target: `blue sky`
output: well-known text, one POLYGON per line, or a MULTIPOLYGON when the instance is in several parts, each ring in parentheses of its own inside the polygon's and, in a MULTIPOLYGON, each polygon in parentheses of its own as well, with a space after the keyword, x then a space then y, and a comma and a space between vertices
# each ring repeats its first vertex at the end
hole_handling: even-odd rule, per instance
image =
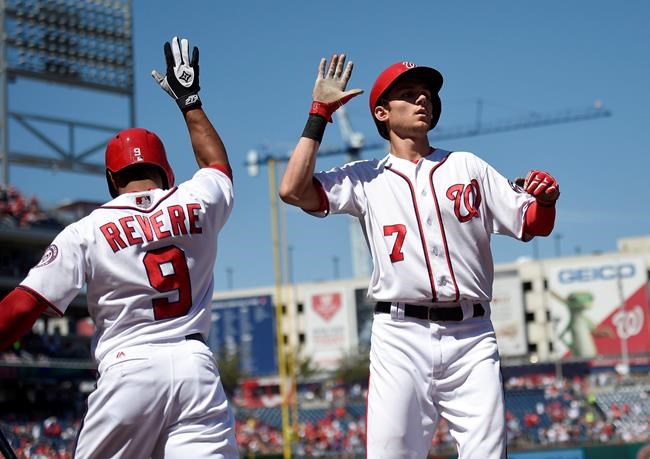
MULTIPOLYGON (((650 4, 645 1, 448 2, 432 1, 250 1, 246 2, 135 0, 134 9, 135 81, 137 124, 157 132, 164 141, 178 181, 190 178, 196 167, 182 118, 174 103, 148 75, 153 68, 164 71, 163 43, 175 35, 186 37, 201 50, 201 95, 207 112, 226 144, 235 175, 236 197, 234 212, 222 233, 215 275, 216 289, 255 287, 274 283, 267 169, 250 178, 243 163, 250 148, 261 148, 282 158, 299 137, 305 122, 319 59, 334 52, 346 52, 356 65, 349 87, 358 87, 367 91, 346 106, 352 125, 370 143, 380 140, 368 111, 368 93, 379 71, 401 59, 436 67, 443 75, 441 128, 469 127, 475 122, 476 100, 483 100, 483 122, 488 123, 590 107, 599 99, 612 117, 431 143, 446 149, 473 151, 509 178, 525 175, 532 167, 547 170, 557 177, 561 190, 555 233, 560 235, 559 248, 562 255, 616 250, 616 239, 650 234, 650 209, 647 186, 650 167, 650 30, 647 26, 650 4)), ((290 207, 286 211, 286 237, 292 253, 293 279, 300 282, 352 276, 347 217, 333 216, 321 221, 290 207)), ((98 122, 127 128, 127 104, 120 98, 21 80, 9 86, 9 109, 98 122)), ((104 177, 11 166, 10 182, 29 196, 37 196, 47 207, 72 199, 109 200, 104 177)), ((535 254, 534 246, 499 236, 492 239, 495 262, 506 262, 535 254)), ((13 149, 38 148, 19 127, 10 124, 10 143, 13 149)), ((539 240, 536 249, 542 257, 556 256, 559 240, 552 237, 539 240)), ((337 123, 328 127, 322 146, 343 147, 337 123)), ((344 163, 344 156, 319 159, 319 170, 344 163)), ((384 155, 381 151, 365 151, 364 158, 384 155)), ((103 151, 90 158, 103 162, 103 151)))

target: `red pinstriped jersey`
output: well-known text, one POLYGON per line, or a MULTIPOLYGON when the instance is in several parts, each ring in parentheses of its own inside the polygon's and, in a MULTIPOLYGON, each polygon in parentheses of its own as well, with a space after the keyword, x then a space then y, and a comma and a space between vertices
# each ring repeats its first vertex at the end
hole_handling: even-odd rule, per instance
POLYGON ((54 240, 38 265, 31 269, 21 286, 28 289, 49 303, 52 312, 61 316, 81 288, 86 288, 89 313, 96 326, 92 349, 98 362, 113 349, 148 343, 162 343, 196 333, 208 334, 210 326, 210 308, 213 290, 213 272, 217 249, 217 236, 230 214, 233 203, 232 180, 218 168, 203 168, 196 172, 193 178, 170 190, 161 189, 123 194, 80 220, 66 227, 54 240))
POLYGON ((377 301, 442 302, 465 300, 490 301, 492 295, 493 261, 490 245, 491 234, 502 234, 524 240, 523 228, 526 209, 534 199, 485 162, 470 152, 450 152, 437 149, 416 163, 389 154, 381 160, 359 161, 315 174, 326 195, 330 209, 313 215, 322 216, 332 213, 346 213, 359 218, 373 259, 373 269, 368 292, 370 298, 377 301))

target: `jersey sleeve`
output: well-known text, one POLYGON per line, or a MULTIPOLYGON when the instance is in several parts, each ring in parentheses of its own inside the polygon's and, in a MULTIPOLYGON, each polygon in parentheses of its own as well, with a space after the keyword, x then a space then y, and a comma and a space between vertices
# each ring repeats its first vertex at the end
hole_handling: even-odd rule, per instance
POLYGON ((315 179, 319 182, 326 197, 329 205, 328 211, 307 212, 312 215, 320 217, 325 217, 328 213, 337 214, 349 214, 358 217, 362 215, 365 204, 365 196, 363 190, 365 162, 356 162, 314 174, 315 179))
POLYGON ((491 166, 478 158, 474 157, 482 170, 483 194, 486 211, 486 222, 491 233, 505 235, 522 240, 530 240, 532 236, 524 234, 524 226, 526 210, 535 199, 527 193, 523 189, 507 179, 491 166))
POLYGON ((192 179, 178 186, 198 198, 209 210, 219 224, 219 228, 223 226, 229 217, 234 201, 234 193, 232 177, 224 168, 214 167, 206 167, 198 170, 194 175, 192 179))
POLYGON ((60 316, 64 314, 68 306, 84 285, 86 268, 85 249, 86 245, 76 224, 73 224, 63 229, 46 249, 39 263, 32 268, 24 280, 20 283, 20 287, 24 288, 49 306, 47 313, 60 316))

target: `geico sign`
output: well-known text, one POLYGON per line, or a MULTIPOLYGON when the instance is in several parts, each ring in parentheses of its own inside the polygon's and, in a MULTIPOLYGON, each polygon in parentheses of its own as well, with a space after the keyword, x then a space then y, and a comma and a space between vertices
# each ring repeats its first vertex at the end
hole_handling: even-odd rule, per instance
POLYGON ((587 267, 561 270, 558 275, 559 281, 562 283, 587 282, 592 281, 615 280, 620 277, 621 279, 634 277, 636 269, 633 264, 626 263, 618 265, 610 264, 594 267, 587 267))

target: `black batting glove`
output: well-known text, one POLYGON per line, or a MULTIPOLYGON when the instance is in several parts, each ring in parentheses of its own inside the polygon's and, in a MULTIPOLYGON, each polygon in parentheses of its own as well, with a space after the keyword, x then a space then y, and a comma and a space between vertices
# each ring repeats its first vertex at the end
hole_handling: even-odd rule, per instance
POLYGON ((189 58, 189 44, 187 39, 181 39, 174 37, 169 44, 167 41, 164 46, 164 50, 166 62, 166 73, 164 76, 154 69, 151 74, 156 81, 177 103, 182 112, 201 107, 202 103, 199 97, 198 93, 200 89, 199 82, 199 51, 197 47, 193 47, 191 61, 189 58))

